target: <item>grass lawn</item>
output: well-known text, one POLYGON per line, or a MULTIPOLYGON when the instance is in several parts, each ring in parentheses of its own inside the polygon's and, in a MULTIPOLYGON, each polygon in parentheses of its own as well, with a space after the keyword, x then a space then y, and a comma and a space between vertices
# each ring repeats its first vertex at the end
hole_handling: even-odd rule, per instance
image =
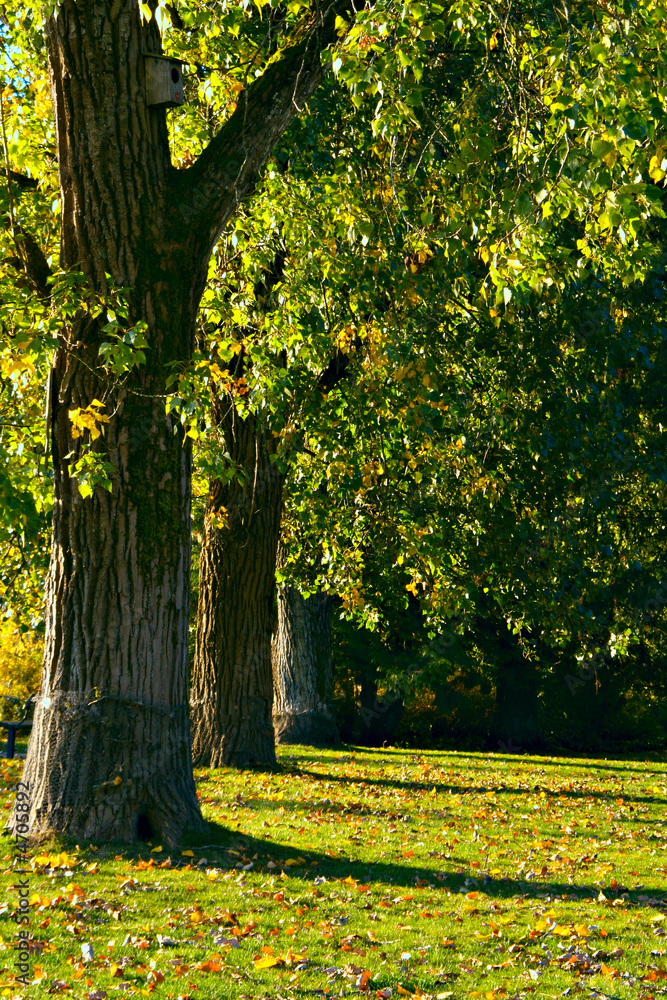
MULTIPOLYGON (((154 998, 294 998, 359 995, 455 998, 575 995, 651 998, 667 993, 667 765, 658 762, 591 760, 466 753, 279 748, 280 773, 201 770, 196 775, 209 834, 172 852, 157 843, 143 845, 55 843, 36 848, 30 877, 31 986, 22 990, 14 980, 17 890, 12 872, 12 838, 4 837, 4 896, 0 996, 64 996, 97 999, 154 994, 154 998)), ((2 805, 8 811, 22 762, 2 761, 2 805)))

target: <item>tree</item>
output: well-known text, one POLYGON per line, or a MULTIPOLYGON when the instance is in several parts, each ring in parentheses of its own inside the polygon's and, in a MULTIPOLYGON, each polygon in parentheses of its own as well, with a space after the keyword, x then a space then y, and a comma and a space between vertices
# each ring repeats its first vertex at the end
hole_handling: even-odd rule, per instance
POLYGON ((273 692, 273 719, 276 743, 296 743, 319 746, 338 743, 340 739, 332 707, 333 689, 332 632, 333 598, 320 591, 304 597, 295 586, 278 587, 277 600, 277 619, 272 641, 273 692))
MULTIPOLYGON (((346 2, 302 11, 300 20, 256 7, 245 43, 246 49, 270 27, 270 47, 258 51, 266 69, 246 87, 237 107, 187 169, 174 169, 164 109, 147 105, 144 87, 144 54, 162 53, 159 26, 144 4, 64 3, 47 19, 46 34, 59 164, 62 210, 60 270, 79 273, 85 285, 77 315, 61 326, 53 369, 50 420, 55 493, 52 555, 47 588, 47 630, 43 679, 24 776, 31 788, 31 829, 99 838, 155 835, 175 843, 185 829, 203 826, 191 772, 187 664, 191 448, 175 414, 164 412, 170 366, 187 366, 193 353, 197 312, 213 247, 279 137, 322 79, 321 51, 335 39, 335 19, 352 8, 346 2)), ((21 33, 21 10, 14 14, 13 31, 21 33)))
POLYGON ((261 667, 270 661, 276 558, 280 530, 281 502, 284 475, 275 461, 275 443, 268 432, 262 429, 251 414, 242 420, 226 400, 227 415, 222 426, 232 460, 240 466, 246 477, 224 484, 215 479, 210 487, 200 558, 199 600, 192 696, 193 753, 196 764, 245 766, 275 762, 274 735, 272 720, 273 690, 271 673, 261 667))

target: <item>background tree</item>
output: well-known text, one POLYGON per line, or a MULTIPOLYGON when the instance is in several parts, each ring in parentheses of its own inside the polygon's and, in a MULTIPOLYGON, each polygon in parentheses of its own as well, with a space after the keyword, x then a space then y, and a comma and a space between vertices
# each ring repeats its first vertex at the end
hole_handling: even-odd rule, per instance
MULTIPOLYGON (((340 739, 333 711, 333 691, 332 626, 334 600, 331 595, 320 591, 304 595, 296 587, 279 585, 277 591, 277 612, 272 641, 273 688, 274 692, 273 719, 276 742, 312 745, 327 745, 339 743, 340 739)), ((284 559, 279 547, 278 572, 284 559)))

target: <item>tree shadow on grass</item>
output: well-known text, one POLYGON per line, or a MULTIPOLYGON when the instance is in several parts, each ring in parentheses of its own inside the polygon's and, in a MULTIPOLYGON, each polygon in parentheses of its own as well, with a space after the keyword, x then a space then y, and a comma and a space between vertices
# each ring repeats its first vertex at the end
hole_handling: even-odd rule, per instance
MULTIPOLYGON (((609 800, 611 805, 621 793, 619 789, 604 791, 582 790, 563 788, 554 789, 540 785, 528 788, 502 784, 497 785, 489 784, 468 786, 451 783, 439 783, 431 781, 404 781, 381 777, 374 778, 370 776, 356 777, 345 774, 322 773, 298 767, 293 773, 297 776, 310 778, 314 780, 350 785, 369 785, 413 791, 431 792, 434 787, 437 794, 467 794, 472 793, 483 794, 492 790, 498 795, 531 795, 543 791, 554 798, 589 799, 609 800)), ((667 804, 667 798, 643 795, 631 795, 625 788, 622 793, 624 803, 667 804)))
MULTIPOLYGON (((652 750, 645 760, 639 759, 636 754, 620 755, 614 757, 612 762, 601 760, 599 754, 577 754, 576 758, 546 754, 530 754, 519 752, 521 748, 517 748, 517 753, 501 753, 480 750, 464 751, 443 750, 439 751, 411 749, 378 748, 346 745, 338 749, 339 753, 370 755, 385 758, 389 761, 393 757, 407 758, 408 754, 418 758, 428 753, 427 763, 440 755, 449 763, 453 764, 466 762, 466 767, 477 762, 481 764, 491 763, 528 764, 550 767, 586 768, 592 765, 595 770, 639 774, 643 777, 667 777, 665 767, 661 770, 635 769, 622 766, 625 760, 627 764, 648 765, 654 767, 661 764, 667 766, 667 757, 652 750)), ((331 762, 331 757, 318 754, 312 747, 293 747, 300 752, 289 755, 295 759, 308 759, 323 764, 331 762)))
MULTIPOLYGON (((384 860, 366 861, 349 857, 334 858, 320 852, 301 849, 298 844, 279 844, 247 834, 241 834, 215 822, 209 822, 209 833, 192 839, 189 844, 191 849, 206 859, 207 867, 215 866, 242 873, 246 865, 253 864, 251 871, 277 874, 283 871, 291 877, 311 883, 317 878, 333 881, 351 878, 359 885, 386 885, 389 892, 392 887, 409 890, 418 901, 419 891, 439 889, 463 893, 475 889, 492 898, 507 899, 519 895, 530 898, 548 895, 552 900, 563 897, 579 900, 585 897, 598 898, 601 886, 583 883, 554 882, 547 879, 522 880, 509 878, 495 878, 489 875, 471 876, 464 872, 439 868, 430 863, 406 865, 384 860), (275 867, 267 868, 268 862, 272 862, 275 867)), ((604 895, 611 901, 621 897, 629 905, 663 909, 667 899, 664 886, 654 884, 631 890, 624 887, 604 888, 604 895)))

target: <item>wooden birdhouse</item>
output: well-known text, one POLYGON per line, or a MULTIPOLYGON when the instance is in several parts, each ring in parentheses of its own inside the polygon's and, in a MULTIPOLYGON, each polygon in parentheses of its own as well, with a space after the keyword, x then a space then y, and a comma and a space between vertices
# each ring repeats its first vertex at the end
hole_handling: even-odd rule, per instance
POLYGON ((184 104, 183 81, 183 64, 180 60, 170 57, 144 54, 146 86, 146 102, 148 106, 159 107, 175 107, 184 104))

